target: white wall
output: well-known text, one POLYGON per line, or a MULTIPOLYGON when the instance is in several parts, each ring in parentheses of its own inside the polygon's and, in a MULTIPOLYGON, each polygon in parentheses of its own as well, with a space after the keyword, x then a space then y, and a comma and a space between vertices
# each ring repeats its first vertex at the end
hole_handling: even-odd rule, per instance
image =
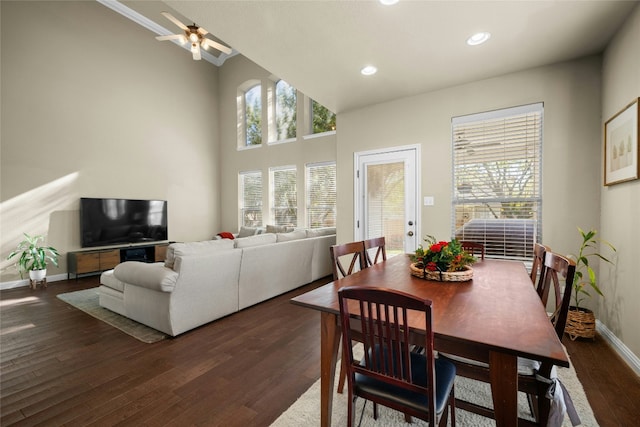
POLYGON ((441 240, 451 236, 451 117, 538 102, 544 102, 543 187, 543 242, 561 253, 568 253, 575 249, 578 235, 575 226, 597 227, 599 223, 599 174, 593 171, 599 171, 600 130, 600 56, 594 56, 578 60, 507 75, 373 106, 339 115, 338 154, 338 186, 339 190, 338 241, 347 241, 353 238, 353 152, 385 147, 418 144, 422 144, 421 175, 422 196, 435 196, 435 206, 421 207, 421 229, 423 234, 430 234, 441 240))
MULTIPOLYGON (((640 300, 640 277, 637 272, 640 259, 640 180, 604 187, 601 194, 601 236, 612 242, 618 250, 616 269, 602 268, 602 289, 606 297, 598 299, 597 311, 598 319, 602 322, 636 355, 640 355, 640 333, 637 328, 640 323, 640 311, 638 307, 640 300)), ((606 49, 603 62, 603 89, 602 116, 599 125, 604 135, 604 123, 634 99, 640 97, 640 6, 636 6, 634 11, 606 49)), ((599 159, 603 165, 603 150, 599 159)), ((601 146, 605 146, 602 139, 601 146)))
MULTIPOLYGON (((5 259, 23 233, 48 234, 48 242, 64 253, 80 248, 78 202, 81 196, 153 199, 167 199, 169 208, 169 237, 172 241, 209 239, 219 227, 219 173, 217 68, 204 61, 193 61, 189 53, 171 43, 155 41, 154 34, 96 2, 6 2, 1 2, 2 86, 0 249, 1 282, 20 278, 5 259)), ((49 276, 67 271, 64 255, 59 270, 50 266, 49 276)))

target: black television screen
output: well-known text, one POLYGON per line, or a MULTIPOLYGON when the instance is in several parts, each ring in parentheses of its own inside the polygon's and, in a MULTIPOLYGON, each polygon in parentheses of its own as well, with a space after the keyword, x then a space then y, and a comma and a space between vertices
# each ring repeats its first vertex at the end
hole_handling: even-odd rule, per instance
POLYGON ((161 200, 138 200, 103 198, 80 198, 80 215, 81 241, 82 247, 102 246, 109 245, 163 241, 168 239, 167 224, 167 201, 161 200))

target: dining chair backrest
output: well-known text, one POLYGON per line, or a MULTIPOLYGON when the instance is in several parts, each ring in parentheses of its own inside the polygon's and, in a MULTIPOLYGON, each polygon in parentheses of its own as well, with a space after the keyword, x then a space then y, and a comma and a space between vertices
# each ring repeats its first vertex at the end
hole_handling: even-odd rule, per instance
POLYGON ((485 255, 485 248, 484 244, 478 242, 470 241, 460 241, 460 244, 463 250, 470 254, 474 256, 480 255, 480 259, 484 261, 485 255))
POLYGON ((573 281, 575 273, 575 261, 550 251, 545 252, 545 269, 540 292, 539 292, 543 305, 547 306, 550 290, 553 288, 555 300, 553 312, 550 317, 552 323, 560 340, 562 340, 566 324, 573 285, 573 281))
POLYGON ((378 237, 370 239, 364 241, 365 249, 365 254, 367 265, 370 266, 386 260, 386 246, 385 237, 378 237), (372 261, 370 251, 375 248, 375 255, 372 261))
POLYGON ((401 411, 411 410, 415 412, 415 408, 405 408, 397 401, 404 401, 393 396, 403 394, 421 394, 428 405, 421 415, 411 413, 429 421, 429 425, 434 426, 436 421, 436 396, 435 377, 434 336, 432 326, 432 302, 397 290, 362 286, 344 287, 338 291, 341 323, 343 334, 343 346, 348 378, 349 402, 353 399, 354 394, 401 411), (426 332, 424 342, 424 354, 426 365, 417 363, 413 367, 412 362, 416 356, 411 354, 409 321, 409 311, 424 313, 424 328, 426 332), (353 357, 352 339, 363 343, 364 353, 362 359, 353 357), (415 382, 416 376, 424 379, 426 374, 426 383, 415 382), (412 369, 426 369, 417 375, 412 369), (354 387, 354 382, 358 382, 359 386, 354 387))
POLYGON ((347 276, 358 270, 356 270, 356 265, 361 270, 367 267, 365 256, 365 249, 363 241, 353 242, 330 246, 330 252, 332 261, 333 279, 334 281, 347 276), (346 261, 343 265, 343 259, 340 258, 350 256, 348 265, 345 269, 346 261))
POLYGON ((541 297, 542 286, 541 286, 544 275, 544 272, 546 268, 544 263, 545 257, 545 253, 552 250, 549 247, 539 243, 534 243, 533 250, 533 259, 531 271, 530 275, 532 283, 535 288, 541 297))

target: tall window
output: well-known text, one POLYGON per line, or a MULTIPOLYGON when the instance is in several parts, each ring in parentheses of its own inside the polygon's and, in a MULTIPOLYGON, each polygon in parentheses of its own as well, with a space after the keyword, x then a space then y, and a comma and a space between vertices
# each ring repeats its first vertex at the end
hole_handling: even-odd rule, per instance
POLYGON ((259 171, 253 171, 251 172, 241 172, 239 175, 239 181, 241 200, 240 212, 241 214, 241 225, 254 227, 258 226, 262 226, 262 173, 259 171))
POLYGON ((262 142, 262 94, 261 85, 257 84, 248 89, 244 94, 245 117, 244 124, 246 135, 246 146, 260 145, 262 142))
POLYGON ((330 163, 312 164, 306 166, 306 193, 307 227, 314 228, 332 226, 336 226, 336 205, 337 201, 336 184, 336 166, 334 161, 330 163))
POLYGON ((283 80, 279 80, 275 85, 275 114, 276 140, 279 141, 296 137, 296 98, 296 89, 283 80))
POLYGON ((297 226, 297 192, 296 187, 297 183, 296 170, 295 166, 288 166, 290 167, 270 168, 271 182, 271 196, 272 220, 275 225, 286 225, 297 226))
POLYGON ((312 132, 313 134, 331 131, 336 131, 336 114, 332 112, 322 105, 316 102, 315 100, 311 100, 312 106, 311 113, 312 111, 312 132))
POLYGON ((453 164, 453 205, 452 232, 458 240, 471 240, 484 243, 488 257, 529 260, 532 256, 533 243, 541 240, 541 163, 543 108, 542 103, 453 118, 452 123, 453 164))

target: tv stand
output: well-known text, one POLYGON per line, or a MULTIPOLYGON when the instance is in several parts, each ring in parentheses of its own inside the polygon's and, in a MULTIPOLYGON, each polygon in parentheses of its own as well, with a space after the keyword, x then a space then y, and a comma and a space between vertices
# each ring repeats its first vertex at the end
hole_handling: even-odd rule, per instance
POLYGON ((168 248, 169 242, 147 245, 133 246, 129 245, 115 248, 83 250, 70 252, 67 253, 68 275, 69 280, 73 274, 76 279, 80 276, 99 274, 114 267, 123 261, 160 262, 165 261, 167 246, 168 248))

